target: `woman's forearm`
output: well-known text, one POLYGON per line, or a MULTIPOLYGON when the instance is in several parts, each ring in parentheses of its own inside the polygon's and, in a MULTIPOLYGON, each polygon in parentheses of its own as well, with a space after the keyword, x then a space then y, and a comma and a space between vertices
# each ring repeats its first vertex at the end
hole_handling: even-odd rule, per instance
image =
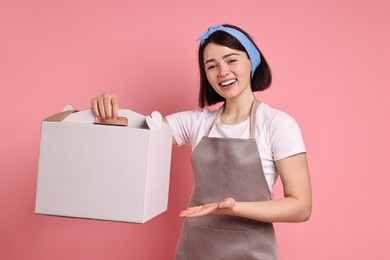
POLYGON ((311 202, 307 202, 301 201, 295 198, 289 197, 280 199, 267 201, 251 202, 240 202, 236 201, 234 206, 228 214, 231 215, 255 220, 265 222, 303 222, 308 220, 311 214, 311 202))

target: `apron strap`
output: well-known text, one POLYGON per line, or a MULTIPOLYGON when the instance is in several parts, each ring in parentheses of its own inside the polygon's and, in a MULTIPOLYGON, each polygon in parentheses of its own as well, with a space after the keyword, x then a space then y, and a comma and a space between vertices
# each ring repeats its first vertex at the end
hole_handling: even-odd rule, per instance
POLYGON ((260 105, 260 100, 259 102, 255 96, 254 95, 254 100, 252 106, 250 118, 250 139, 255 139, 256 135, 256 115, 257 109, 260 105))
POLYGON ((205 136, 209 136, 210 133, 215 124, 217 118, 219 118, 225 106, 225 102, 218 110, 218 111, 211 124, 209 127, 209 128, 205 134, 205 136))
MULTIPOLYGON (((259 108, 260 103, 254 95, 254 99, 252 105, 250 117, 250 139, 255 139, 256 133, 256 113, 258 106, 259 108)), ((214 119, 205 135, 205 136, 209 136, 210 133, 216 122, 216 121, 220 116, 223 111, 226 104, 225 102, 219 109, 214 119)))

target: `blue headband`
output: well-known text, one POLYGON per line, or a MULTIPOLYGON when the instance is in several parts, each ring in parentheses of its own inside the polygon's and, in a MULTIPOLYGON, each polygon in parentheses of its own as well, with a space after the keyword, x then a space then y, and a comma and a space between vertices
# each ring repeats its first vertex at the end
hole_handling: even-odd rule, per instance
POLYGON ((260 65, 261 61, 260 53, 259 52, 251 40, 243 33, 238 30, 228 27, 218 25, 216 26, 212 26, 207 29, 197 40, 201 40, 201 46, 211 35, 212 34, 217 31, 223 31, 231 35, 237 39, 244 47, 249 56, 250 62, 251 60, 252 73, 252 77, 253 77, 255 69, 260 65))

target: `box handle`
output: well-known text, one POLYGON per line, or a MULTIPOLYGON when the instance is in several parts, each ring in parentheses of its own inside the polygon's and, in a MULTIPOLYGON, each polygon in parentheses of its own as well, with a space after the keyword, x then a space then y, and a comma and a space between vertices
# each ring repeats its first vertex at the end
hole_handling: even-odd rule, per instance
POLYGON ((94 124, 106 125, 119 126, 128 126, 128 118, 126 117, 118 117, 111 119, 105 119, 105 120, 95 117, 94 120, 94 124))

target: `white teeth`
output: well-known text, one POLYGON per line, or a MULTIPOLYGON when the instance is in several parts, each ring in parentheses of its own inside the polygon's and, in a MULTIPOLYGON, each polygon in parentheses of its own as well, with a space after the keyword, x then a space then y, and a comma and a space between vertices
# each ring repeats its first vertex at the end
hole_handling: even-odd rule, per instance
POLYGON ((226 86, 231 84, 237 81, 235 80, 230 80, 222 83, 219 83, 223 86, 226 86))

